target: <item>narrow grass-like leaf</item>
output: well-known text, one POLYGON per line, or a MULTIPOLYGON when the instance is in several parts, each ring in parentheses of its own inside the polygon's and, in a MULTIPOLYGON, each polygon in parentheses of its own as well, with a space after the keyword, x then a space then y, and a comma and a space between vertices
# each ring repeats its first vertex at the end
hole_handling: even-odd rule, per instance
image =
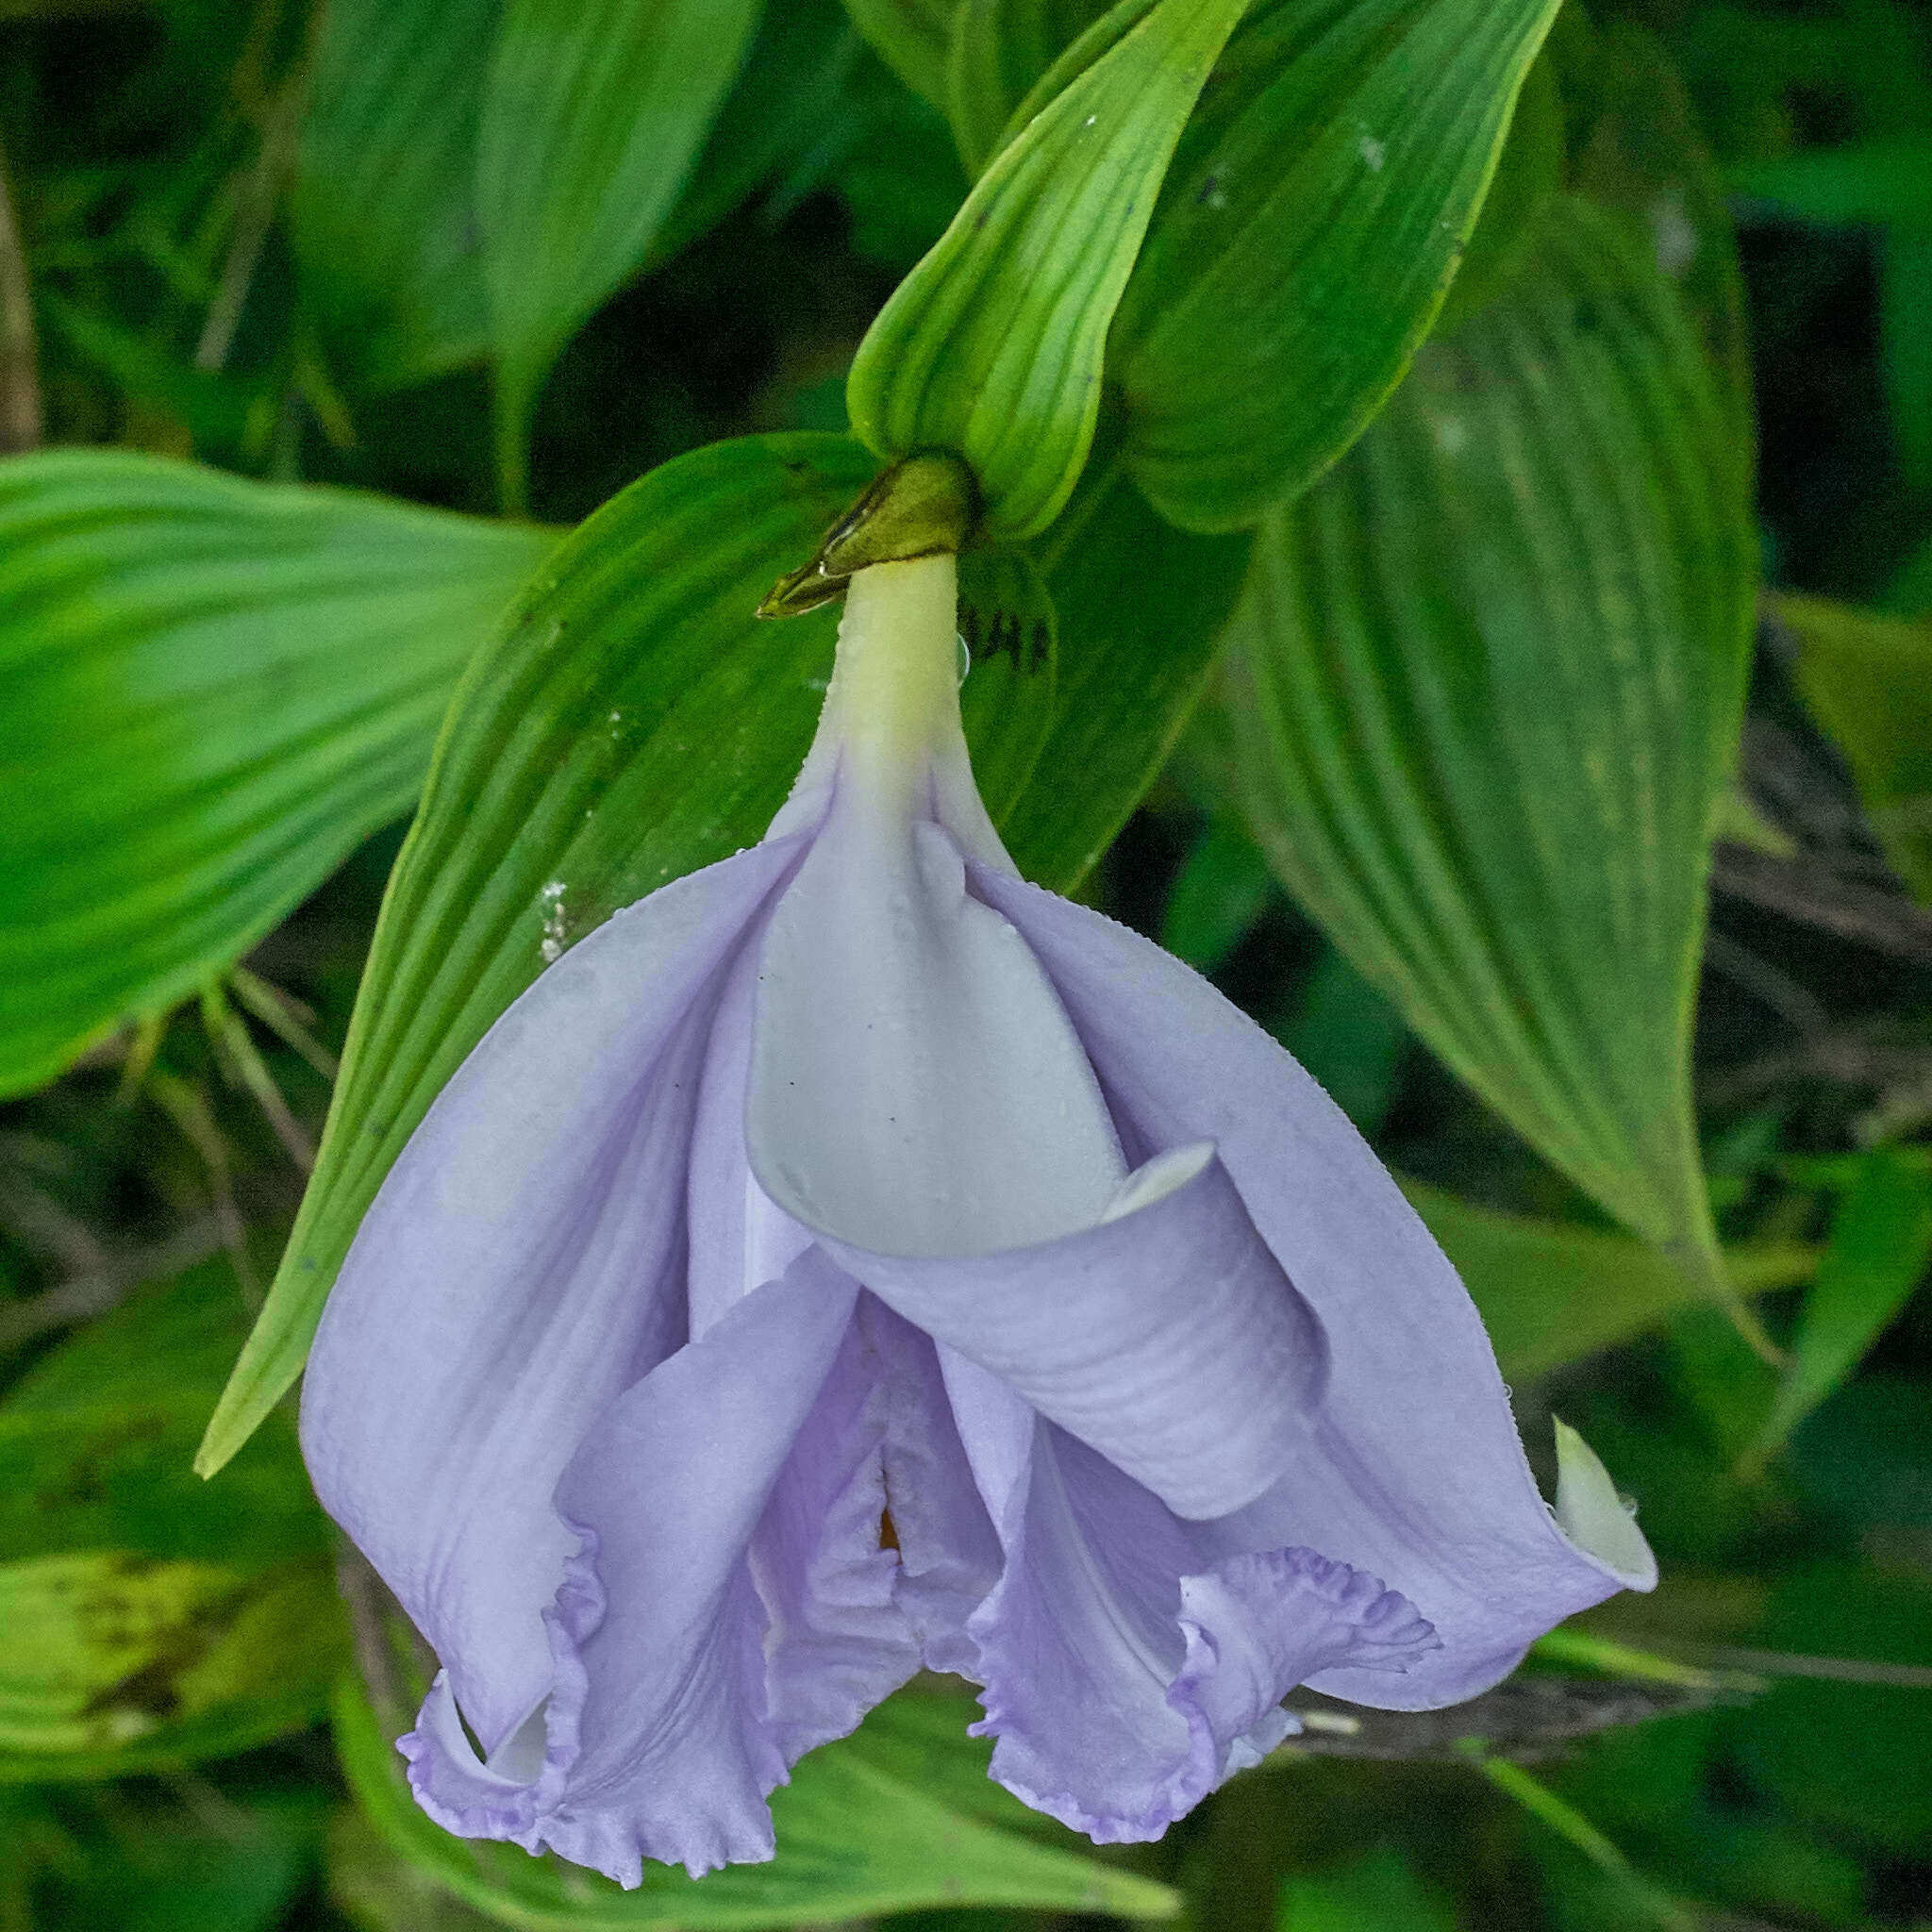
POLYGON ((1165 516, 1190 529, 1242 527, 1304 488, 1353 441, 1394 385, 1436 316, 1473 229, 1522 82, 1556 10, 1554 0, 1260 0, 1230 42, 1174 160, 1115 325, 1111 358, 1129 409, 1129 467, 1165 516))
POLYGON ((190 465, 123 452, 52 451, 0 464, 0 545, 8 559, 0 605, 0 1093, 43 1081, 126 1016, 157 1013, 231 963, 306 896, 373 829, 410 809, 459 667, 555 539, 539 530, 468 519, 337 491, 260 485, 190 465))
POLYGON ((226 1264, 211 1262, 142 1292, 40 1360, 0 1404, 0 1781, 124 1775, 242 1750, 314 1720, 344 1654, 325 1524, 311 1496, 287 1416, 274 1418, 218 1490, 197 1483, 188 1468, 194 1442, 246 1324, 242 1295, 226 1264))
POLYGON ((1203 974, 1217 972, 1254 925, 1278 888, 1263 854, 1246 833, 1229 822, 1212 823, 1192 844, 1169 894, 1158 937, 1162 946, 1203 974))
MULTIPOLYGON (((1179 1902, 1168 1889, 1071 1850, 988 1824, 977 1807, 969 1812, 941 1797, 896 1769, 898 1732, 909 1712, 921 1759, 931 1751, 931 1732, 916 1707, 941 1701, 903 1696, 879 1707, 855 1735, 808 1754, 772 1798, 778 1854, 766 1865, 733 1865, 695 1882, 675 1868, 646 1863, 641 1885, 626 1892, 598 1876, 501 1844, 455 1839, 424 1816, 408 1790, 395 1752, 358 1686, 346 1681, 338 1695, 335 1723, 338 1747, 355 1796, 390 1848, 499 1924, 528 1932, 625 1932, 631 1928, 776 1928, 932 1907, 1014 1906, 1154 1921, 1174 1916, 1179 1902)), ((1026 1818, 1020 1806, 983 1776, 989 1746, 965 1735, 977 1707, 957 1696, 942 1701, 954 1726, 949 1758, 967 1761, 1005 1811, 1026 1818)))
POLYGON ((1689 1047, 1713 821, 1735 755, 1753 614, 1753 526, 1707 363, 1669 286, 1606 217, 1572 198, 1555 204, 1511 296, 1427 347, 1382 417, 1330 478, 1264 526, 1233 637, 1224 696, 1244 812, 1283 881, 1451 1068, 1615 1216, 1722 1290, 1691 1109, 1689 1047))
POLYGON ((322 26, 290 204, 291 230, 307 295, 331 352, 371 387, 403 386, 487 358, 491 338, 473 188, 483 80, 503 0, 330 0, 322 26))
POLYGON ((1839 1206, 1815 1280, 1804 1303, 1786 1372, 1762 1435, 1749 1459, 1758 1465, 1775 1452, 1798 1424, 1850 1375, 1882 1331, 1897 1317, 1932 1263, 1932 1177, 1924 1165, 1889 1147, 1876 1147, 1863 1155, 1857 1175, 1839 1206))
POLYGON ((507 0, 480 107, 475 188, 497 366, 497 426, 500 478, 507 507, 521 507, 525 488, 529 422, 542 379, 571 335, 640 265, 683 187, 748 46, 759 11, 758 0, 507 0))
POLYGON ((954 22, 962 0, 844 0, 847 12, 867 41, 911 91, 943 110, 947 98, 947 71, 954 22))
POLYGON ((1849 762, 1862 803, 1895 871, 1921 902, 1932 906, 1932 625, 1906 621, 1813 597, 1780 592, 1771 608, 1799 641, 1797 681, 1808 707, 1849 762))
POLYGON ((1241 10, 1241 0, 1163 0, 1061 90, 998 155, 938 244, 901 285, 862 341, 848 381, 847 406, 857 433, 879 454, 896 457, 927 445, 958 451, 974 468, 993 531, 1019 540, 1042 530, 1064 505, 1079 475, 1096 427, 1105 340, 1174 149, 1208 70, 1241 10))
MULTIPOLYGON (((1529 1381, 1657 1328, 1692 1301, 1695 1288, 1666 1257, 1622 1233, 1507 1213, 1414 1181, 1405 1181, 1403 1190, 1461 1275, 1483 1318, 1506 1380, 1529 1381)), ((1767 1241, 1724 1250, 1725 1276, 1739 1295, 1753 1295, 1807 1282, 1820 1264, 1818 1248, 1801 1241, 1767 1241)))

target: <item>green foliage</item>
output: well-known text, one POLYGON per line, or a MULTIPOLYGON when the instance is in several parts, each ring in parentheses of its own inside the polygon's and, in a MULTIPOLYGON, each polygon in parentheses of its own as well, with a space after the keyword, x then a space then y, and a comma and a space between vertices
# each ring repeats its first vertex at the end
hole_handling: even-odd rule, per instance
POLYGON ((290 204, 291 235, 311 305, 330 351, 374 389, 405 386, 485 358, 492 337, 476 229, 474 163, 484 82, 479 48, 487 47, 501 13, 501 0, 333 0, 323 19, 290 204))
POLYGON ((1790 1345, 1791 1359, 1753 1455, 1760 1457, 1780 1444, 1797 1423, 1845 1380, 1887 1325, 1899 1314, 1932 1261, 1932 1174, 1925 1164, 1890 1148, 1878 1147, 1861 1157, 1857 1175, 1840 1204, 1790 1345))
POLYGON ((931 1905, 1006 1904, 1056 1907, 1139 1921, 1170 1918, 1179 1903, 1166 1888, 997 1826, 950 1802, 960 1773, 1002 1802, 990 1807, 1008 1825, 1026 1814, 983 1774, 988 1750, 964 1735, 976 1707, 958 1696, 941 1700, 951 1745, 942 1747, 920 1698, 900 1697, 878 1707, 853 1737, 809 1754, 772 1799, 779 1851, 771 1864, 730 1867, 695 1883, 678 1870, 650 1864, 640 1888, 627 1893, 596 1875, 503 1845, 456 1840, 434 1826, 410 1799, 391 1743, 357 1688, 345 1682, 334 1709, 338 1746, 357 1797, 388 1844, 494 1924, 532 1932, 567 1927, 613 1932, 628 1927, 763 1928, 931 1905), (909 1745, 917 1767, 916 1783, 899 1772, 909 1745), (954 1761, 950 1771, 929 1761, 937 1746, 954 1761))
POLYGON ((1638 1232, 1695 1268, 1713 1251, 1690 1109, 1689 1045, 1713 813, 1735 753, 1751 614, 1752 540, 1707 367, 1665 284, 1586 203, 1557 204, 1512 294, 1430 345, 1379 422, 1331 478, 1263 528, 1223 689, 1246 820, 1285 882, 1437 1053, 1545 1155, 1638 1232))
POLYGON ((1427 1892, 1401 1857, 1382 1852, 1335 1872, 1292 1875, 1283 1886, 1276 1904, 1275 1932, 1454 1932, 1454 1916, 1441 1900, 1427 1892))
POLYGON ((1114 351, 1129 414, 1128 465, 1162 513, 1187 528, 1240 528, 1299 492, 1356 438, 1402 374, 1440 308, 1474 227, 1520 84, 1556 9, 1547 0, 1278 1, 1253 8, 1228 47, 1208 102, 1186 133, 1117 322, 1114 351))
MULTIPOLYGON (((1660 1254, 1614 1231, 1552 1222, 1486 1208, 1438 1189, 1408 1181, 1404 1190, 1466 1282, 1484 1320, 1506 1379, 1527 1383, 1657 1327, 1687 1305, 1694 1291, 1682 1271, 1660 1254)), ((1801 1241, 1766 1241, 1725 1251, 1725 1274, 1738 1294, 1754 1294, 1807 1282, 1820 1264, 1817 1249, 1801 1241)))
POLYGON ((996 157, 943 236, 875 319, 853 364, 846 397, 856 433, 882 457, 935 446, 958 450, 972 463, 984 493, 989 526, 1013 540, 1039 534, 1062 508, 1080 475, 1099 418, 1101 368, 1108 329, 1147 225, 1154 196, 1208 72, 1241 10, 1241 0, 1162 0, 1069 82, 996 157))
POLYGON ((1857 783, 1863 804, 1896 872, 1923 903, 1932 904, 1932 628, 1815 598, 1785 594, 1773 607, 1799 641, 1797 682, 1817 719, 1843 752, 1857 783))
POLYGON ((746 50, 758 12, 753 0, 506 0, 478 114, 475 185, 476 208, 496 358, 499 469, 506 508, 524 508, 529 419, 542 377, 571 334, 639 265, 675 204, 746 50))
POLYGON ((188 1467, 201 1425, 246 1324, 243 1306, 227 1267, 210 1263, 142 1293, 42 1360, 0 1403, 0 1607, 8 1640, 0 1658, 0 1780, 109 1777, 234 1753, 311 1722, 323 1707, 343 1652, 325 1524, 312 1501, 286 1416, 274 1418, 218 1490, 199 1484, 188 1467))
POLYGON ((935 107, 943 107, 946 99, 946 72, 955 16, 958 10, 958 0, 845 0, 846 8, 857 26, 906 85, 935 107))
POLYGON ((1101 0, 960 0, 955 15, 948 62, 945 105, 962 158, 975 175, 999 149, 1016 111, 1066 50, 1108 9, 1101 0))
POLYGON ((313 489, 276 489, 126 452, 55 451, 0 465, 0 541, 9 562, 0 595, 0 818, 9 828, 0 858, 0 1093, 42 1082, 124 1019, 158 1013, 226 968, 293 908, 371 831, 410 809, 458 669, 553 541, 540 530, 482 524, 388 500, 313 489))

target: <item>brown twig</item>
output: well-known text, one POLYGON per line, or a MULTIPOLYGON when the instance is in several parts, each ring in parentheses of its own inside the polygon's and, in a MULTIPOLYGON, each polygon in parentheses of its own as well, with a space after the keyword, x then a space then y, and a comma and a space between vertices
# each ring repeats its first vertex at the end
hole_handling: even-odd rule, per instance
POLYGON ((0 454, 15 454, 38 447, 42 439, 43 423, 39 377, 36 328, 27 267, 4 154, 0 154, 0 454))

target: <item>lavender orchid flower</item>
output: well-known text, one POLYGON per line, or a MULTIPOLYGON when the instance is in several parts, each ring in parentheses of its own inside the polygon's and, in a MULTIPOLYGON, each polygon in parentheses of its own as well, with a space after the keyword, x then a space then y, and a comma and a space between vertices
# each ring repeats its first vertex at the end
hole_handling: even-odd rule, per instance
POLYGON ((1649 1550, 1591 1453, 1564 1431, 1555 1513, 1538 1494, 1483 1328, 1456 1274, 1348 1120, 1282 1050, 1195 974, 1131 931, 1020 880, 976 795, 958 721, 951 555, 867 568, 853 578, 818 740, 765 841, 623 910, 546 970, 486 1036, 433 1106, 367 1215, 328 1303, 307 1374, 301 1435, 319 1495, 396 1592, 444 1666, 403 1750, 423 1808, 452 1831, 545 1848, 635 1885, 644 1857, 706 1869, 774 1854, 768 1794, 803 1753, 843 1733, 922 1665, 982 1684, 994 1776, 1027 1803, 1104 1841, 1152 1838, 1292 1728, 1280 1701, 1301 1683, 1377 1707, 1431 1708, 1488 1688, 1561 1617, 1656 1576, 1649 1550))

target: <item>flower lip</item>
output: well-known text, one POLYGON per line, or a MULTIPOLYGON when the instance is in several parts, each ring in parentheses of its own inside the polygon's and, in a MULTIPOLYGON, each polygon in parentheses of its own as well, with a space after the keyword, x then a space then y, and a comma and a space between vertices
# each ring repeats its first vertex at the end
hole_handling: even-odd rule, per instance
POLYGON ((816 1240, 838 1265, 907 1320, 998 1377, 1036 1410, 1102 1454, 1185 1519, 1226 1516, 1268 1491, 1303 1450, 1328 1377, 1328 1351, 1321 1324, 1267 1248, 1211 1144, 1198 1143, 1149 1161, 1122 1186, 1115 1211, 1074 1232, 1031 1244, 965 1255, 910 1256, 875 1253, 820 1230, 816 1240))

